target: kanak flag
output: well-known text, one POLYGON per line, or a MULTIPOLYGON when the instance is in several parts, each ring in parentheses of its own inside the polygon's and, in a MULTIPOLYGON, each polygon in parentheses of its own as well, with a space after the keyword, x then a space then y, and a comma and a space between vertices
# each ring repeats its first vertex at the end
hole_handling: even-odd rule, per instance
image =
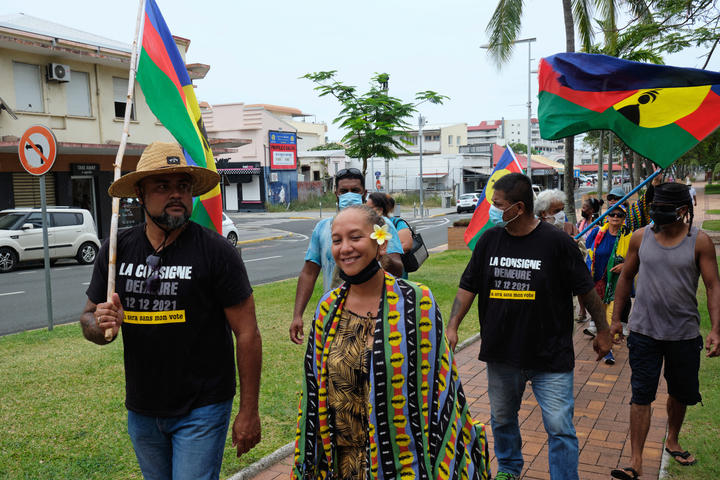
POLYGON ((715 130, 720 124, 720 73, 711 71, 634 62, 603 55, 578 53, 562 53, 541 59, 539 71, 539 100, 538 113, 541 138, 553 140, 592 130, 604 129, 611 130, 636 152, 665 168, 715 130))
MULTIPOLYGON (((193 86, 184 62, 157 5, 154 0, 146 0, 142 45, 138 63, 137 78, 148 105, 157 118, 176 139, 183 149, 188 164, 216 171, 214 159, 207 140, 207 136, 193 86)), ((206 227, 222 233, 222 200, 219 185, 211 190, 202 196, 194 198, 192 220, 206 227)))
POLYGON ((470 222, 464 234, 464 241, 472 251, 477 241, 486 230, 494 226, 494 222, 490 221, 488 213, 491 203, 494 190, 494 185, 497 180, 510 173, 521 173, 522 170, 511 148, 508 146, 498 161, 494 169, 488 182, 484 188, 470 222))

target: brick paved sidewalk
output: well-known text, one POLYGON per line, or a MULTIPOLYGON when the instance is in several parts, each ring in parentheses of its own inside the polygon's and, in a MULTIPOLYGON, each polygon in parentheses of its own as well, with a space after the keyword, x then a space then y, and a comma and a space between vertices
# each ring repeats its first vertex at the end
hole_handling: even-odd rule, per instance
MULTIPOLYGON (((575 382, 575 421, 580 447, 580 478, 584 480, 608 479, 611 468, 629 465, 630 448, 629 427, 630 371, 625 345, 614 347, 616 364, 611 366, 596 362, 590 338, 581 332, 582 328, 578 328, 574 338, 576 357, 575 382)), ((547 452, 547 440, 542 421, 540 409, 528 385, 519 413, 523 442, 525 465, 521 479, 549 479, 547 452)), ((480 342, 478 341, 458 353, 456 357, 457 365, 473 418, 489 424, 490 410, 487 392, 487 378, 484 363, 477 360, 480 342)), ((657 478, 660 470, 666 419, 665 402, 667 397, 665 383, 662 379, 656 402, 653 403, 651 426, 644 453, 644 479, 657 478)), ((253 480, 263 480, 284 479, 288 477, 292 458, 288 457, 254 477, 253 480)), ((497 467, 493 453, 491 430, 488 425, 492 471, 496 472, 497 467)))

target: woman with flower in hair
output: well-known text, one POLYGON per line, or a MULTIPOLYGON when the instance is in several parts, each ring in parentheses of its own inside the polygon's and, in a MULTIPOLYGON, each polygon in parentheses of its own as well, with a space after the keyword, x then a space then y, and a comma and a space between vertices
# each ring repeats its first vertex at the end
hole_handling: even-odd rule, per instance
POLYGON ((371 208, 360 205, 346 208, 335 217, 332 226, 332 253, 344 283, 323 296, 318 305, 310 333, 304 363, 304 382, 299 411, 292 478, 351 479, 400 478, 489 479, 487 446, 484 426, 471 420, 452 354, 445 339, 443 323, 432 293, 426 286, 393 277, 382 270, 378 260, 385 252, 389 235, 384 220, 371 208))

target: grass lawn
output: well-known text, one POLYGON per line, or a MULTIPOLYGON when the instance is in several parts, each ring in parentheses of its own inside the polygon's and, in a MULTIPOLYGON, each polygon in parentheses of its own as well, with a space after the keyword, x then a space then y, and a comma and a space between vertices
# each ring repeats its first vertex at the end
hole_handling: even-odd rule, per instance
POLYGON ((704 188, 704 193, 709 194, 713 194, 720 193, 720 184, 714 183, 716 184, 707 184, 704 188))
POLYGON ((701 228, 704 230, 716 231, 720 231, 720 220, 705 220, 703 223, 701 228))
POLYGON ((720 215, 720 209, 709 209, 711 210, 706 210, 706 212, 707 214, 720 215))
MULTIPOLYGON (((720 436, 720 422, 718 418, 720 406, 720 358, 707 358, 703 349, 699 378, 702 403, 692 407, 688 407, 685 420, 680 435, 680 443, 683 448, 694 454, 698 461, 696 465, 688 467, 681 466, 673 460, 668 468, 669 478, 681 480, 717 480, 720 476, 720 457, 718 453, 718 440, 720 436)), ((701 281, 697 297, 701 319, 701 333, 705 339, 710 327, 710 322, 707 309, 705 289, 701 281)))
MULTIPOLYGON (((0 473, 1 479, 142 479, 127 432, 121 337, 109 346, 100 347, 84 340, 77 324, 56 327, 52 332, 41 330, 0 337, 0 473)), ((292 314, 296 279, 255 287, 258 320, 263 339, 263 368, 260 407, 262 426, 262 443, 240 459, 236 458, 228 435, 221 478, 225 478, 293 440, 300 387, 302 357, 305 349, 289 342, 288 329, 292 314)), ((470 250, 445 252, 431 256, 418 273, 410 275, 411 279, 429 284, 447 321, 459 278, 470 256, 470 250)), ((477 332, 477 310, 472 307, 459 332, 461 341, 477 332)), ((309 325, 320 291, 317 287, 306 314, 306 330, 309 325)))

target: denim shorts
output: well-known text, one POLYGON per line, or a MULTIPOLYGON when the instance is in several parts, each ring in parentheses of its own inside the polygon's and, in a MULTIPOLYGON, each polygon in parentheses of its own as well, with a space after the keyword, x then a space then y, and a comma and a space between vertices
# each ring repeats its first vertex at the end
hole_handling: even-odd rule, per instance
POLYGON ((702 400, 700 395, 698 375, 700 364, 700 355, 703 348, 703 341, 702 336, 687 340, 667 341, 654 339, 648 336, 631 331, 627 341, 631 371, 632 404, 649 405, 655 400, 660 374, 664 362, 664 376, 667 383, 669 395, 685 405, 695 405, 702 400))

